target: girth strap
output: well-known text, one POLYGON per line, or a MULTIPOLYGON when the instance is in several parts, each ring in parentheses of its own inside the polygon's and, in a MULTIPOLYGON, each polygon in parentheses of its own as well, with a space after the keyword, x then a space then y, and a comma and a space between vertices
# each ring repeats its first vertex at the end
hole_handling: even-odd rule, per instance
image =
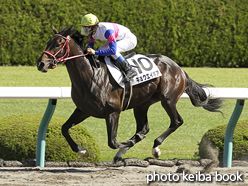
POLYGON ((123 91, 122 106, 122 111, 126 110, 128 107, 130 103, 130 101, 132 94, 132 87, 130 81, 126 81, 125 84, 124 90, 123 91))

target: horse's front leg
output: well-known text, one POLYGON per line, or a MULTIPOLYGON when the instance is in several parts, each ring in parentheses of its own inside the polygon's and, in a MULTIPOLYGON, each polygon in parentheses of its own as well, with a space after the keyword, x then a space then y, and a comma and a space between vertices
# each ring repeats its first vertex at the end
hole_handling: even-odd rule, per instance
POLYGON ((125 142, 119 143, 116 142, 117 134, 118 124, 119 120, 120 112, 112 112, 114 113, 110 113, 106 118, 107 131, 108 137, 108 146, 113 149, 121 148, 115 156, 113 161, 114 161, 115 164, 117 161, 121 161, 121 156, 126 153, 127 150, 134 145, 132 141, 125 142))
MULTIPOLYGON (((136 125, 137 129, 136 128, 136 133, 128 142, 134 145, 142 140, 146 137, 145 135, 149 132, 149 128, 147 116, 147 112, 150 105, 150 103, 145 103, 140 106, 135 108, 134 109, 134 113, 136 121, 136 125)), ((120 161, 123 154, 127 154, 126 153, 129 149, 129 147, 123 147, 125 148, 120 148, 116 155, 115 154, 114 160, 115 162, 120 161)))
POLYGON ((80 148, 73 140, 69 134, 69 129, 74 126, 78 124, 90 116, 86 114, 77 108, 76 108, 72 115, 70 117, 62 127, 62 133, 65 138, 73 151, 76 152, 78 152, 81 156, 86 157, 90 156, 88 150, 84 148, 80 148))

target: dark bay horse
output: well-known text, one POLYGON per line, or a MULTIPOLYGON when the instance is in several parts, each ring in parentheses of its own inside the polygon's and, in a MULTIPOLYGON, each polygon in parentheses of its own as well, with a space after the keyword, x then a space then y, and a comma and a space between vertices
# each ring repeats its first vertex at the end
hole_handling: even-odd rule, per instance
POLYGON ((128 109, 133 109, 137 128, 133 137, 126 142, 116 142, 119 117, 122 110, 122 105, 123 89, 115 81, 109 72, 105 63, 101 61, 97 61, 98 68, 91 62, 92 56, 85 54, 75 37, 77 32, 71 27, 64 28, 59 33, 53 26, 54 36, 47 44, 46 49, 36 63, 38 70, 42 72, 46 72, 55 65, 58 61, 64 61, 71 81, 71 97, 77 108, 62 127, 62 133, 68 142, 73 151, 78 153, 86 158, 89 154, 87 149, 79 147, 73 140, 69 134, 69 129, 91 116, 99 118, 104 118, 106 122, 108 138, 108 145, 113 149, 119 149, 114 158, 114 162, 121 160, 121 156, 127 152, 127 150, 146 137, 145 135, 149 132, 149 128, 147 114, 149 107, 156 102, 160 101, 163 107, 169 116, 171 121, 169 128, 158 137, 154 141, 152 153, 155 158, 159 157, 161 153, 159 147, 166 138, 179 127, 183 124, 183 120, 177 110, 176 105, 180 97, 184 91, 188 94, 193 105, 197 107, 202 107, 207 110, 213 112, 218 112, 222 104, 222 100, 218 99, 210 99, 202 88, 210 85, 201 84, 194 81, 172 60, 166 56, 154 54, 145 55, 153 60, 161 72, 162 76, 148 81, 133 87, 133 92, 128 109))

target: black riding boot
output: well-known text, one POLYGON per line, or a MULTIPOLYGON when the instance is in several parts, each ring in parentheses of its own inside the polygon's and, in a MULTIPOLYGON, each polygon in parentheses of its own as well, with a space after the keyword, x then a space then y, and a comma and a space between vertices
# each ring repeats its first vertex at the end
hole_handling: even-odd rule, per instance
POLYGON ((132 68, 127 61, 128 60, 125 60, 120 63, 121 65, 121 66, 125 72, 127 77, 128 77, 129 80, 133 78, 133 77, 137 75, 137 72, 134 70, 132 68))

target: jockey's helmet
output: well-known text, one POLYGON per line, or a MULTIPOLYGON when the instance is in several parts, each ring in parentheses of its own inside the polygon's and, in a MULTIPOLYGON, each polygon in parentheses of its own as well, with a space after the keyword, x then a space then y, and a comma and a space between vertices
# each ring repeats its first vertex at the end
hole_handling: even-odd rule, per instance
POLYGON ((90 13, 91 14, 87 14, 82 17, 81 22, 81 34, 87 36, 94 34, 94 32, 93 34, 94 30, 93 28, 98 25, 99 21, 97 17, 94 15, 90 13))

